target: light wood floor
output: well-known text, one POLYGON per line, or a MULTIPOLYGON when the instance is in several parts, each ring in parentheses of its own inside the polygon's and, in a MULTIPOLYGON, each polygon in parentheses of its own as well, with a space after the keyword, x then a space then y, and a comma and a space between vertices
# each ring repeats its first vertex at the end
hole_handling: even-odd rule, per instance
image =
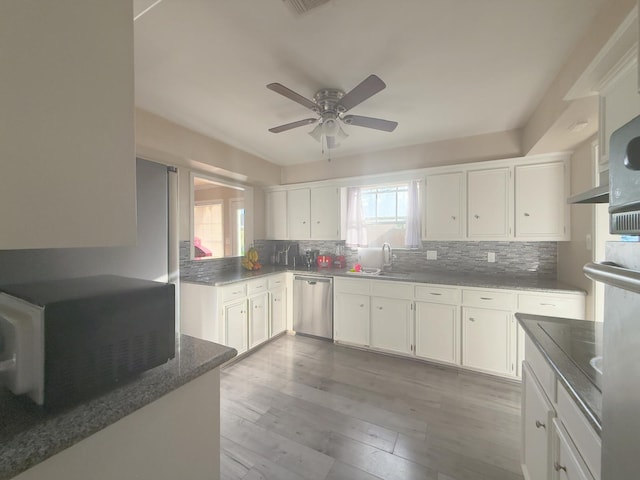
POLYGON ((520 400, 519 385, 484 376, 334 345, 327 341, 285 335, 235 363, 224 368, 221 375, 221 471, 223 480, 242 479, 370 480, 374 479, 493 480, 522 479, 519 462, 520 400))

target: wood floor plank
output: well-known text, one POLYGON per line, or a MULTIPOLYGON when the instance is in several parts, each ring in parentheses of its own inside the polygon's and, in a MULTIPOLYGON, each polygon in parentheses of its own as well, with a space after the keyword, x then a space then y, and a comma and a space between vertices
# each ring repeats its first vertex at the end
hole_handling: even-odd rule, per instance
POLYGON ((450 480, 523 480, 519 464, 520 411, 520 386, 516 383, 473 373, 345 347, 306 337, 285 335, 234 363, 224 367, 221 376, 221 426, 223 441, 221 468, 224 480, 288 479, 353 480, 395 479, 450 480))
POLYGON ((316 386, 300 383, 269 375, 263 368, 238 365, 229 375, 237 377, 238 381, 247 381, 267 387, 276 388, 288 395, 339 411, 358 419, 378 425, 391 430, 397 431, 416 438, 425 438, 426 422, 420 419, 398 414, 389 410, 369 404, 365 398, 350 398, 324 391, 316 386))
POLYGON ((249 480, 262 479, 269 480, 273 479, 284 480, 306 480, 306 478, 287 469, 225 437, 221 437, 221 480, 249 480))
POLYGON ((382 477, 375 476, 349 465, 343 463, 339 461, 336 461, 329 473, 326 480, 381 480, 382 477))
POLYGON ((333 464, 334 459, 319 452, 259 426, 242 418, 227 413, 221 417, 221 429, 222 435, 249 450, 258 454, 262 457, 268 459, 273 463, 280 466, 309 480, 324 480, 333 464))

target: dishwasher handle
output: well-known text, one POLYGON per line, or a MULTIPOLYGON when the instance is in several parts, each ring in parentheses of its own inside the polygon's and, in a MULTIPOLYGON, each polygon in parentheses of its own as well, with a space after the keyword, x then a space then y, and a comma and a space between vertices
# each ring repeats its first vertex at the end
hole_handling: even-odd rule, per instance
POLYGON ((302 276, 295 276, 294 279, 296 281, 304 281, 311 285, 314 285, 318 283, 332 283, 332 279, 327 277, 302 276))

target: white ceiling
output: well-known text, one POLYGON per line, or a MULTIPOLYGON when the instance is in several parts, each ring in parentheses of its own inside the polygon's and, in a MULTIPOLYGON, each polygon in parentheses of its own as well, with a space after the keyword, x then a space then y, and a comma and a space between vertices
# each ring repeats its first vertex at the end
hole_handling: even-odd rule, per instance
POLYGON ((387 88, 353 109, 349 113, 399 121, 399 127, 391 133, 344 125, 349 137, 332 154, 333 158, 389 148, 514 129, 523 126, 605 0, 334 0, 301 16, 296 16, 279 0, 134 0, 135 15, 156 4, 135 21, 136 106, 282 166, 322 160, 320 145, 307 134, 313 125, 273 135, 267 128, 314 116, 308 109, 266 88, 267 83, 278 82, 310 99, 318 89, 330 87, 348 91, 373 72, 386 82, 387 88))

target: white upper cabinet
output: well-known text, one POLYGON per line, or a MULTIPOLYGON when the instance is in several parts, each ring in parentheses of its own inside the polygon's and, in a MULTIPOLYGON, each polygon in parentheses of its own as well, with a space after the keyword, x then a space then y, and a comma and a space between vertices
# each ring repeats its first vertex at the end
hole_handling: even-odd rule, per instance
POLYGON ((338 240, 340 232, 340 189, 334 186, 328 186, 326 187, 312 188, 310 191, 310 209, 311 229, 310 234, 312 240, 338 240))
POLYGON ((468 172, 467 207, 468 238, 477 240, 509 238, 510 232, 510 212, 509 203, 510 167, 472 171, 468 172))
POLYGON ((566 203, 566 189, 565 163, 560 161, 549 163, 515 166, 515 237, 525 237, 543 240, 563 240, 568 239, 567 219, 569 207, 566 203))
POLYGON ((287 191, 271 191, 265 193, 266 235, 266 239, 277 240, 282 240, 287 238, 287 191))
POLYGON ((0 31, 2 35, 2 67, 0 71, 0 106, 0 153, 3 169, 0 179, 0 249, 135 245, 136 239, 133 37, 132 4, 130 0, 114 0, 98 2, 75 0, 63 2, 25 0, 4 2, 0 6, 0 31))
POLYGON ((441 174, 427 175, 425 192, 426 203, 425 207, 424 238, 428 240, 440 240, 463 239, 464 235, 464 173, 459 172, 441 174))
POLYGON ((268 239, 315 240, 340 240, 340 189, 335 186, 323 186, 312 188, 300 188, 285 190, 275 190, 266 193, 266 231, 268 239))
POLYGON ((297 189, 287 191, 287 216, 288 238, 295 240, 306 240, 310 239, 311 232, 310 227, 310 189, 297 189))

